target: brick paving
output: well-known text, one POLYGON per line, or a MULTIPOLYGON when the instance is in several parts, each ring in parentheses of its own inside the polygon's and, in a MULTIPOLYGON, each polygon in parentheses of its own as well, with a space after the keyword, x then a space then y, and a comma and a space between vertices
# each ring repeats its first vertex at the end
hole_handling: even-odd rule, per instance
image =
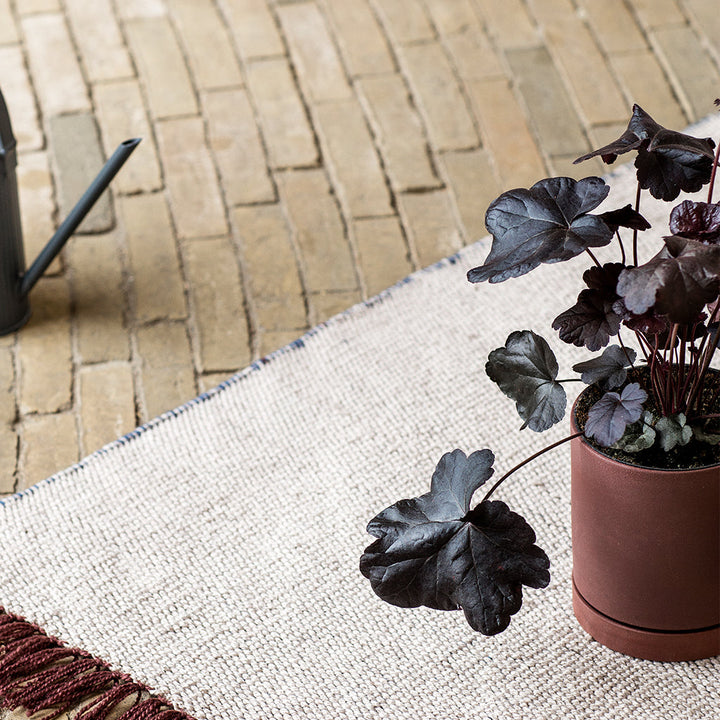
POLYGON ((228 377, 243 366, 299 337, 305 330, 484 235, 484 208, 503 189, 531 184, 546 174, 585 175, 604 172, 600 163, 572 166, 573 158, 621 133, 634 100, 666 126, 680 128, 710 113, 720 90, 720 16, 716 0, 86 0, 0 0, 0 85, 9 106, 18 143, 20 196, 27 258, 31 261, 108 155, 126 137, 144 138, 103 199, 31 293, 32 319, 20 332, 0 338, 0 495, 21 490, 228 377))

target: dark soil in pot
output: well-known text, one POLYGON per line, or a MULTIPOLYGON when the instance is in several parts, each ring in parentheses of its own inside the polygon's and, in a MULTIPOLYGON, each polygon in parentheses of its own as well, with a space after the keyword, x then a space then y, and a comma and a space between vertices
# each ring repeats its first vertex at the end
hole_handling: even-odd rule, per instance
MULTIPOLYGON (((677 447, 667 452, 663 451, 657 443, 647 450, 631 453, 612 448, 602 447, 590 438, 583 438, 586 442, 600 452, 621 462, 641 467, 664 469, 687 469, 707 467, 720 464, 720 443, 713 445, 693 437, 687 445, 677 447)), ((709 370, 700 403, 700 411, 703 415, 720 413, 720 370, 709 370)), ((576 421, 580 429, 584 429, 589 409, 605 392, 596 386, 590 386, 579 396, 576 406, 576 421)), ((628 382, 637 382, 647 391, 649 384, 649 369, 645 367, 631 369, 628 373, 628 382)), ((708 422, 706 431, 720 434, 720 418, 716 418, 708 422)), ((648 391, 648 399, 643 407, 648 410, 657 411, 652 394, 648 391)))

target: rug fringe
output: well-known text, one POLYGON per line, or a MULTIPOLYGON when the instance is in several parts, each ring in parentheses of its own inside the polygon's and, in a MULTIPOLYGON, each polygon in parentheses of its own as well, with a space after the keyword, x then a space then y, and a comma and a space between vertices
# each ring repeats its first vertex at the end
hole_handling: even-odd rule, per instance
POLYGON ((112 713, 115 720, 193 720, 186 713, 174 709, 167 699, 150 695, 150 688, 134 681, 126 674, 111 670, 108 664, 82 650, 67 647, 59 640, 49 636, 39 627, 19 616, 6 612, 0 605, 0 708, 14 710, 22 708, 29 716, 41 711, 50 711, 42 720, 54 720, 63 714, 76 710, 72 720, 107 720, 112 713), (121 714, 116 714, 119 704, 127 706, 121 714))

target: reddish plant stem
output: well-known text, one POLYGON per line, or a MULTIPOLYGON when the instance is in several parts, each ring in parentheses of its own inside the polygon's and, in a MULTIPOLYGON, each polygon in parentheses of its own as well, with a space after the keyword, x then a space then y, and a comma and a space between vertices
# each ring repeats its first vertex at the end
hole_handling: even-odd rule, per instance
POLYGON ((629 352, 622 340, 622 338, 619 332, 618 333, 617 337, 620 346, 624 353, 626 358, 632 367, 634 367, 634 365, 630 358, 629 352))
POLYGON ((487 501, 499 486, 511 475, 515 472, 545 453, 559 446, 560 445, 583 435, 583 432, 577 432, 558 441, 550 445, 535 453, 518 464, 502 476, 491 488, 482 499, 481 503, 487 501))
POLYGON ((621 262, 624 266, 626 262, 626 255, 624 245, 622 239, 620 235, 619 230, 616 230, 616 235, 620 247, 621 255, 621 262))
POLYGON ((716 149, 709 186, 708 195, 708 204, 712 203, 712 198, 717 168, 720 157, 720 142, 716 149))
MULTIPOLYGON (((638 237, 638 230, 634 228, 633 235, 633 258, 634 266, 637 267, 638 265, 637 241, 638 237)), ((641 187, 639 181, 638 183, 636 195, 635 211, 639 213, 641 194, 641 187)))
MULTIPOLYGON (((698 368, 695 376, 695 380, 690 390, 687 403, 688 413, 696 406, 700 399, 706 374, 718 345, 720 338, 720 328, 715 334, 711 342, 707 342, 708 334, 704 337, 701 343, 701 350, 698 357, 698 368)), ((720 317, 720 302, 714 309, 708 321, 708 327, 720 317)))
POLYGON ((587 254, 588 254, 598 267, 602 267, 602 265, 592 252, 591 252, 589 248, 586 248, 585 250, 587 254))

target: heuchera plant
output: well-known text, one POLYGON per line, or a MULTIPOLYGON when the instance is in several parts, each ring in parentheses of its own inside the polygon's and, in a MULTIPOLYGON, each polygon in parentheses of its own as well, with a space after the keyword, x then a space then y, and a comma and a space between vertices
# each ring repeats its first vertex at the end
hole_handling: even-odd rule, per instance
MULTIPOLYGON (((528 523, 503 502, 489 499, 507 477, 541 454, 584 433, 587 441, 644 465, 652 452, 669 459, 664 467, 680 461, 682 447, 696 448, 720 463, 720 385, 710 366, 718 346, 720 311, 720 203, 711 202, 719 155, 713 142, 663 128, 636 104, 626 131, 617 140, 576 160, 598 156, 610 164, 620 155, 634 151, 638 183, 635 203, 610 212, 591 214, 607 198, 610 188, 600 177, 543 179, 528 189, 514 189, 500 195, 487 209, 486 225, 493 239, 485 264, 468 271, 469 281, 495 283, 524 275, 543 263, 563 262, 586 252, 594 264, 581 275, 585 286, 574 305, 557 316, 551 325, 563 341, 599 354, 573 366, 580 380, 593 388, 595 399, 587 413, 583 429, 541 450, 499 478, 474 508, 470 508, 472 496, 493 474, 494 455, 488 448, 467 455, 458 449, 444 455, 437 464, 428 494, 394 503, 371 520, 366 530, 376 538, 363 553, 359 568, 380 598, 400 607, 426 606, 443 610, 463 609, 470 626, 488 636, 503 631, 521 606, 523 585, 539 589, 550 583, 549 560, 528 523), (639 234, 651 226, 640 212, 643 190, 668 203, 684 192, 696 192, 709 183, 707 202, 683 201, 669 212, 669 233, 658 252, 640 264, 639 234), (590 249, 608 245, 617 241, 619 261, 601 264, 590 249), (622 341, 621 330, 635 337, 637 351, 622 341)), ((515 402, 523 426, 540 433, 564 418, 567 400, 555 355, 545 339, 529 330, 511 332, 504 346, 489 353, 486 374, 515 402)))

